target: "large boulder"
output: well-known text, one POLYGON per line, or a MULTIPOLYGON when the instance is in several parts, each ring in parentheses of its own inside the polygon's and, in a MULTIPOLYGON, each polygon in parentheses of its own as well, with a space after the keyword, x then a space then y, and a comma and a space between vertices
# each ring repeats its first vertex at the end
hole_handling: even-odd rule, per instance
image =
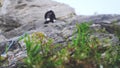
POLYGON ((49 10, 53 10, 55 13, 57 18, 59 19, 63 19, 71 17, 75 15, 75 13, 74 9, 70 7, 67 5, 53 1, 49 0, 4 0, 3 5, 1 11, 2 14, 6 14, 11 15, 20 19, 22 24, 23 24, 36 21, 37 20, 44 19, 44 14, 49 10))

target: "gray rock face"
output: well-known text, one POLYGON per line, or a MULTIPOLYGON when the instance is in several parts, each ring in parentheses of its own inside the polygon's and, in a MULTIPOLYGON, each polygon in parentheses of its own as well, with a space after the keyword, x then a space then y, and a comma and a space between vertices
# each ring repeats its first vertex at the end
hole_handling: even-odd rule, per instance
MULTIPOLYGON (((120 33, 120 15, 105 15, 87 16, 74 16, 75 14, 73 9, 64 4, 63 4, 48 0, 4 0, 1 14, 3 15, 1 16, 0 17, 0 29, 2 33, 1 33, 0 37, 1 39, 0 39, 0 54, 4 52, 5 50, 6 45, 10 45, 12 39, 13 40, 15 41, 19 39, 19 37, 26 33, 30 34, 34 32, 42 32, 48 37, 53 39, 54 40, 54 44, 58 43, 63 44, 67 42, 65 41, 71 41, 73 37, 75 37, 76 34, 72 34, 75 32, 76 23, 88 22, 92 22, 90 28, 95 32, 90 36, 94 36, 96 37, 100 40, 101 44, 100 44, 101 46, 105 45, 107 46, 111 45, 115 45, 119 43, 119 40, 117 36, 116 38, 116 33, 117 31, 119 35, 120 33), (44 15, 47 10, 48 10, 51 9, 55 11, 56 17, 60 20, 58 20, 54 23, 44 24, 44 15), (106 32, 102 32, 102 31, 104 28, 106 32), (107 42, 106 44, 106 40, 108 40, 107 42), (4 4, 4 3, 8 3, 6 4, 4 4), (1 41, 5 41, 3 42, 1 42, 1 41), (6 41, 3 40, 8 40, 6 41)), ((19 61, 19 59, 26 57, 26 53, 25 48, 23 52, 19 47, 12 47, 11 49, 13 58, 11 59, 9 58, 9 62, 11 63, 19 61), (15 53, 14 51, 15 49, 15 53)), ((19 42, 18 42, 14 44, 15 46, 19 45, 19 42)), ((24 43, 20 43, 24 48, 24 43)), ((10 54, 8 51, 8 53, 8 57, 10 54)))
POLYGON ((0 42, 2 42, 6 40, 8 40, 4 37, 6 36, 0 35, 0 42))
POLYGON ((14 17, 6 15, 2 16, 0 18, 0 28, 1 32, 6 32, 14 29, 15 28, 19 27, 20 26, 22 25, 20 24, 18 19, 14 17))
POLYGON ((74 16, 75 16, 75 14, 74 9, 70 7, 67 5, 60 3, 49 0, 43 0, 45 1, 41 0, 3 0, 2 3, 1 13, 0 20, 0 29, 3 35, 7 38, 11 38, 22 35, 23 34, 29 31, 33 30, 37 31, 36 30, 45 32, 50 35, 47 36, 49 36, 54 35, 54 31, 55 32, 59 30, 60 30, 64 29, 62 28, 65 27, 66 23, 62 21, 57 22, 56 24, 52 25, 48 24, 51 26, 45 27, 48 26, 43 24, 44 20, 44 16, 45 12, 49 10, 53 10, 55 12, 57 19, 61 20, 62 18, 62 20, 66 18, 68 18, 74 16), (53 34, 49 33, 50 32, 49 29, 52 28, 53 34), (55 30, 56 28, 56 31, 55 30))
POLYGON ((118 20, 114 21, 110 23, 104 23, 100 25, 106 29, 106 31, 107 31, 112 34, 120 35, 120 21, 116 21, 118 20))
POLYGON ((75 13, 74 9, 70 7, 67 5, 53 1, 49 0, 4 0, 4 2, 1 10, 2 14, 6 14, 11 15, 20 19, 22 24, 33 22, 41 19, 44 20, 44 16, 45 12, 47 12, 49 10, 53 10, 55 13, 57 18, 59 19, 63 19, 71 17, 75 15, 75 13))
POLYGON ((94 29, 92 30, 102 30, 100 29, 105 28, 107 32, 108 31, 111 35, 111 33, 114 34, 116 31, 119 32, 119 30, 117 30, 119 27, 119 21, 120 17, 119 19, 120 16, 118 15, 97 15, 99 16, 94 16, 86 17, 88 16, 84 17, 86 16, 81 17, 77 16, 73 18, 70 18, 70 20, 68 19, 66 19, 66 22, 58 20, 54 23, 44 24, 40 22, 45 22, 42 20, 40 20, 33 23, 26 24, 20 27, 10 31, 6 32, 3 33, 3 35, 7 38, 11 38, 16 37, 28 32, 29 33, 36 32, 36 31, 40 32, 44 32, 48 37, 55 39, 55 41, 60 42, 60 41, 64 41, 65 38, 69 38, 73 35, 72 34, 75 30, 76 23, 79 23, 93 21, 91 22, 95 25, 93 26, 94 25, 90 26, 94 29), (110 28, 111 25, 114 26, 115 26, 115 28, 111 28, 113 27, 110 28), (107 19, 102 19, 102 17, 106 18, 107 19), (114 25, 113 22, 116 21, 116 22, 114 25), (111 32, 109 31, 113 31, 111 32))
POLYGON ((64 20, 70 23, 70 25, 76 24, 75 23, 87 22, 96 23, 94 24, 98 24, 109 23, 107 24, 114 22, 112 21, 117 21, 118 20, 119 22, 120 16, 120 15, 116 15, 112 14, 114 15, 110 14, 112 15, 97 15, 93 16, 95 15, 91 16, 76 16, 72 18, 71 18, 64 20))
MULTIPOLYGON (((13 29, 9 31, 3 33, 3 34, 7 39, 9 38, 11 40, 16 40, 17 38, 25 33, 29 33, 28 34, 35 32, 42 32, 48 37, 53 39, 54 40, 54 44, 58 43, 62 44, 66 44, 66 41, 71 41, 73 37, 75 37, 76 34, 72 34, 75 32, 76 23, 88 22, 90 21, 92 22, 90 28, 92 29, 93 33, 92 35, 91 33, 91 37, 93 36, 98 38, 100 40, 100 44, 99 45, 103 47, 114 45, 119 45, 119 40, 117 36, 115 35, 117 30, 118 34, 119 32, 118 28, 120 27, 119 23, 120 21, 120 15, 99 15, 97 16, 77 16, 67 19, 63 20, 65 21, 58 20, 54 23, 45 24, 41 22, 44 22, 44 20, 39 20, 34 22, 28 23, 25 24, 15 29, 13 29), (110 29, 111 31, 111 32, 109 31, 110 29), (105 33, 104 31, 105 28, 105 33)), ((0 45, 0 49, 4 48, 6 48, 2 46, 5 45, 5 41, 3 44, 3 41, 0 45)), ((22 52, 24 56, 26 54, 24 50, 24 52, 22 51, 19 51, 20 53, 22 52)), ((3 53, 4 50, 1 50, 0 52, 3 53)), ((15 59, 11 60, 9 61, 15 61, 13 60, 15 59)), ((21 57, 21 53, 20 55, 19 57, 21 57)), ((20 44, 22 45, 25 43, 20 44)), ((16 58, 17 58, 17 57, 13 57, 16 58)), ((7 41, 6 43, 8 43, 7 41)), ((17 62, 16 60, 15 62, 17 62)))

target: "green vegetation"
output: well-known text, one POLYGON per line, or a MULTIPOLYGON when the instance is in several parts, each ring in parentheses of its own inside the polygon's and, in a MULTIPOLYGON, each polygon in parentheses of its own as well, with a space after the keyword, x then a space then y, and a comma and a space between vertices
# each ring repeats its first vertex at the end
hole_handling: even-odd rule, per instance
POLYGON ((82 24, 77 24, 76 27, 77 30, 76 37, 73 37, 72 42, 68 42, 68 45, 67 43, 66 47, 60 49, 61 45, 59 44, 54 45, 52 39, 47 37, 42 33, 37 32, 32 34, 31 36, 28 36, 24 38, 24 41, 26 45, 27 53, 27 58, 25 58, 24 63, 27 64, 23 67, 28 68, 103 68, 118 68, 120 67, 119 62, 120 64, 120 47, 119 45, 113 46, 107 46, 105 47, 100 45, 100 43, 101 43, 99 39, 93 36, 91 36, 91 32, 92 32, 89 28, 89 24, 87 23, 80 23, 82 24))

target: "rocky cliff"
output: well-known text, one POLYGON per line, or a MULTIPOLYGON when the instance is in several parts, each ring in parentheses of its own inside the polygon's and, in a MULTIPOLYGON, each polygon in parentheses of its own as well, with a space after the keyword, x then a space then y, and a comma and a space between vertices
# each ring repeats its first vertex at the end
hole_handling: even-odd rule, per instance
POLYGON ((70 7, 67 5, 60 3, 49 0, 43 0, 45 1, 41 0, 4 0, 1 11, 2 14, 6 14, 20 19, 22 24, 29 23, 40 20, 44 20, 44 16, 45 12, 49 10, 53 10, 55 12, 56 16, 58 19, 62 19, 71 17, 75 15, 74 9, 70 7))
MULTIPOLYGON (((73 34, 73 33, 75 30, 76 24, 78 23, 87 22, 91 22, 91 26, 90 27, 93 31, 95 33, 91 34, 99 38, 103 44, 108 45, 110 44, 117 45, 119 44, 119 38, 116 36, 120 34, 120 15, 116 15, 112 14, 108 15, 82 16, 76 16, 76 15, 73 8, 72 8, 67 5, 49 0, 4 0, 2 3, 0 19, 0 31, 1 29, 0 38, 0 55, 5 50, 5 46, 8 45, 10 45, 11 41, 15 41, 19 39, 19 37, 24 35, 26 33, 30 34, 34 32, 40 32, 44 33, 47 37, 51 38, 54 40, 54 44, 58 43, 62 44, 66 44, 66 40, 71 41, 71 37, 75 36, 73 34), (54 23, 44 24, 44 15, 46 11, 50 10, 50 9, 55 11, 56 17, 57 17, 57 21, 54 23), (103 40, 107 38, 110 38, 109 43, 106 44, 103 40), (105 30, 105 32, 103 31, 101 30, 105 30)), ((22 52, 23 53, 24 53, 23 55, 19 55, 20 57, 24 55, 24 57, 26 56, 24 52, 25 51, 19 51, 19 52, 17 55, 22 52)), ((16 61, 14 59, 10 59, 12 65, 12 61, 16 61)), ((16 44, 15 42, 14 45, 18 45, 18 40, 16 44)), ((13 55, 16 55, 16 53, 12 52, 13 55)), ((14 56, 15 59, 19 58, 14 56)), ((17 48, 18 47, 13 48, 13 50, 17 48)), ((22 42, 21 45, 23 44, 22 42)), ((8 55, 10 55, 9 53, 8 55)))

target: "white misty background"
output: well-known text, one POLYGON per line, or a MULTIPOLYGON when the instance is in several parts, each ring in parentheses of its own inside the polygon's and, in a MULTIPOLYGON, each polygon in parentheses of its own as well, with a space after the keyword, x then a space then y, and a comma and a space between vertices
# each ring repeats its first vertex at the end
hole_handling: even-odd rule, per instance
POLYGON ((86 15, 101 14, 120 14, 120 0, 53 0, 56 1, 70 5, 71 7, 75 8, 76 13, 79 15, 86 15))

